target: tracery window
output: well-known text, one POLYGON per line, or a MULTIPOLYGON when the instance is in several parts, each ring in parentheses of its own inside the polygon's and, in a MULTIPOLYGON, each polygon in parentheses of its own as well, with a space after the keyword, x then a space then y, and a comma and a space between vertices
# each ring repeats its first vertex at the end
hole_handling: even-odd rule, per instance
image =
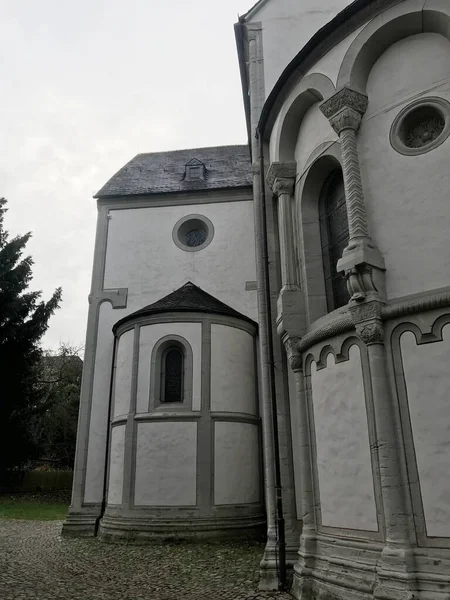
POLYGON ((182 349, 177 346, 169 346, 162 355, 161 374, 161 403, 178 403, 183 402, 184 379, 184 355, 182 349))
POLYGON ((345 279, 336 270, 337 263, 349 241, 349 234, 344 185, 342 173, 340 169, 332 172, 326 181, 322 189, 319 202, 319 213, 322 251, 323 264, 328 311, 330 312, 348 303, 349 297, 345 279))

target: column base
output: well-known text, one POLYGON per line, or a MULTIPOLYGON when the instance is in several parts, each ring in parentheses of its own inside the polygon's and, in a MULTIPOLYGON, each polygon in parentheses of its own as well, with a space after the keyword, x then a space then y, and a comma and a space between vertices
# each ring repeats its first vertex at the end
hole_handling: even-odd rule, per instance
MULTIPOLYGON (((278 545, 276 540, 270 539, 266 544, 263 558, 260 564, 260 570, 259 591, 277 591, 279 588, 279 558, 278 545)), ((298 557, 298 546, 286 546, 286 553, 287 588, 290 588, 292 584, 293 569, 298 557)))
POLYGON ((97 522, 101 514, 101 505, 99 504, 76 509, 69 507, 69 512, 63 524, 61 533, 63 536, 82 537, 94 537, 97 532, 97 522))
POLYGON ((119 507, 107 507, 99 528, 99 537, 103 540, 109 542, 118 542, 125 540, 135 543, 146 543, 157 540, 184 540, 188 541, 203 540, 248 540, 263 539, 266 524, 264 511, 254 509, 253 514, 241 514, 237 511, 225 513, 218 511, 209 515, 200 513, 196 510, 179 510, 170 508, 153 510, 149 509, 123 510, 119 507))

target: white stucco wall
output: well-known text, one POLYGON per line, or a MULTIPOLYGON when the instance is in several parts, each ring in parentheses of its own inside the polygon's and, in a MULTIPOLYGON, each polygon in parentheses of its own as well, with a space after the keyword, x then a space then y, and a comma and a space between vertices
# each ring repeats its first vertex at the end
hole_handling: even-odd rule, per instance
POLYGON ((197 446, 197 422, 154 422, 154 423, 138 423, 137 434, 136 473, 135 488, 135 504, 147 506, 194 506, 196 502, 196 468, 197 446))
POLYGON ((358 135, 358 143, 365 196, 371 234, 385 258, 387 270, 386 275, 388 298, 395 298, 448 285, 448 274, 450 270, 450 245, 447 240, 450 227, 450 206, 448 200, 448 191, 450 187, 450 171, 448 167, 449 139, 436 149, 418 156, 403 156, 392 149, 389 139, 390 128, 397 114, 416 97, 439 96, 450 100, 450 43, 438 34, 422 34, 407 38, 391 46, 374 65, 368 81, 369 108, 358 135))
POLYGON ((254 340, 252 336, 243 330, 225 326, 213 324, 211 328, 211 411, 218 411, 237 412, 255 414, 257 410, 256 397, 256 380, 255 369, 254 340))
POLYGON ((319 59, 307 73, 307 75, 314 73, 320 73, 329 77, 335 87, 336 85, 340 67, 347 51, 354 40, 360 32, 366 25, 363 25, 333 47, 326 55, 319 59))
POLYGON ((297 173, 302 173, 311 154, 322 142, 330 142, 335 141, 337 137, 330 125, 329 122, 321 112, 319 106, 319 102, 310 108, 305 114, 300 126, 295 151, 295 160, 297 164, 297 173))
POLYGON ((192 348, 193 358, 193 386, 192 409, 197 411, 201 409, 201 342, 202 336, 200 323, 164 323, 141 327, 140 332, 139 357, 138 370, 137 399, 137 413, 143 413, 148 412, 149 407, 150 389, 150 367, 152 351, 156 343, 162 338, 168 335, 177 335, 185 338, 192 348))
POLYGON ((120 210, 111 210, 110 215, 104 283, 104 288, 129 288, 127 309, 118 318, 158 300, 180 287, 189 280, 214 296, 253 319, 257 320, 257 306, 256 291, 246 291, 246 281, 256 281, 253 205, 251 200, 219 203, 120 210), (214 238, 206 248, 197 252, 187 252, 180 249, 172 240, 172 231, 178 220, 190 214, 201 214, 212 221, 215 231, 214 238))
POLYGON ((214 505, 224 505, 254 503, 260 500, 259 462, 258 441, 258 428, 255 424, 227 422, 215 422, 214 455, 214 505))
POLYGON ((417 346, 413 333, 407 332, 401 336, 401 348, 415 453, 419 475, 421 493, 428 537, 450 537, 450 405, 449 401, 450 379, 450 325, 446 325, 443 331, 444 341, 417 346))
POLYGON ((355 344, 350 348, 348 361, 336 364, 333 354, 327 355, 327 367, 318 371, 314 362, 311 367, 312 398, 317 454, 317 464, 322 524, 326 526, 373 531, 378 530, 365 400, 360 350, 355 344))
POLYGON ((332 19, 353 0, 329 0, 319 3, 315 0, 268 0, 254 15, 250 17, 249 22, 262 23, 263 39, 265 93, 267 97, 278 79, 285 68, 316 32, 332 19))
POLYGON ((108 498, 108 504, 121 504, 122 500, 123 490, 124 458, 125 436, 126 425, 119 425, 121 426, 116 426, 112 429, 111 438, 110 460, 109 473, 108 498))
POLYGON ((133 357, 134 329, 125 333, 119 338, 117 352, 114 386, 114 391, 113 414, 114 418, 120 415, 128 414, 130 406, 132 377, 133 357))
POLYGON ((117 311, 113 310, 110 303, 104 301, 99 308, 98 336, 94 370, 94 376, 92 394, 92 404, 90 420, 88 446, 85 487, 84 502, 90 503, 102 501, 106 446, 106 440, 109 417, 108 413, 111 376, 113 341, 112 326, 118 320, 117 311))

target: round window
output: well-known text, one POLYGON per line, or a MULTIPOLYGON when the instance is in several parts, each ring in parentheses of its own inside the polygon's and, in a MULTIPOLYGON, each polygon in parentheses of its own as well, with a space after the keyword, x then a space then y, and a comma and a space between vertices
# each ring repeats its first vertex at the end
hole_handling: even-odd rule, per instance
POLYGON ((415 155, 427 152, 435 148, 444 142, 450 134, 450 105, 447 101, 440 98, 419 99, 401 111, 394 121, 391 129, 390 138, 393 148, 403 155, 415 155))
POLYGON ((201 215, 189 215, 179 220, 176 224, 173 230, 173 239, 176 245, 183 250, 188 251, 198 251, 208 246, 212 240, 214 233, 214 229, 210 220, 201 215))

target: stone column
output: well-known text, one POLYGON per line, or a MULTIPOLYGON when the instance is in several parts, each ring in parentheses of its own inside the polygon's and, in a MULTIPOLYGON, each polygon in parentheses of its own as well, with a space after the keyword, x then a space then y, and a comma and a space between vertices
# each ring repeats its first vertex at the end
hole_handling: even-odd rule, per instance
POLYGON ((299 419, 297 432, 299 439, 299 460, 301 484, 300 489, 300 494, 302 513, 302 530, 298 554, 298 559, 294 567, 295 574, 292 591, 295 597, 301 597, 304 580, 310 578, 310 572, 314 561, 310 558, 316 555, 316 529, 312 469, 312 463, 306 385, 303 368, 303 356, 299 349, 300 339, 291 337, 284 341, 289 364, 295 376, 296 392, 299 405, 299 419))
POLYGON ((292 220, 292 210, 296 171, 296 163, 272 163, 267 174, 267 182, 278 199, 278 222, 280 250, 282 287, 277 302, 277 330, 284 343, 288 339, 292 337, 298 337, 304 334, 305 322, 304 302, 298 283, 296 268, 293 225, 292 220))
POLYGON ((339 136, 342 150, 342 163, 349 227, 349 242, 336 268, 345 275, 350 295, 349 309, 357 334, 367 347, 369 360, 381 481, 385 537, 386 543, 379 568, 379 583, 375 592, 375 597, 409 598, 411 579, 407 574, 414 570, 411 549, 413 527, 398 407, 390 388, 381 310, 385 302, 385 271, 384 260, 369 235, 357 146, 356 135, 367 107, 368 97, 348 88, 344 88, 321 105, 321 110, 339 136))
POLYGON ((344 182, 349 229, 349 242, 337 266, 338 271, 345 273, 350 284, 353 280, 356 285, 349 290, 353 300, 362 300, 364 296, 364 285, 357 285, 357 279, 369 270, 372 277, 376 282, 377 295, 384 299, 384 261, 378 249, 369 237, 366 213, 358 154, 356 135, 368 104, 368 97, 348 88, 343 88, 320 106, 322 112, 329 120, 331 125, 340 138, 342 153, 342 167, 344 182))

